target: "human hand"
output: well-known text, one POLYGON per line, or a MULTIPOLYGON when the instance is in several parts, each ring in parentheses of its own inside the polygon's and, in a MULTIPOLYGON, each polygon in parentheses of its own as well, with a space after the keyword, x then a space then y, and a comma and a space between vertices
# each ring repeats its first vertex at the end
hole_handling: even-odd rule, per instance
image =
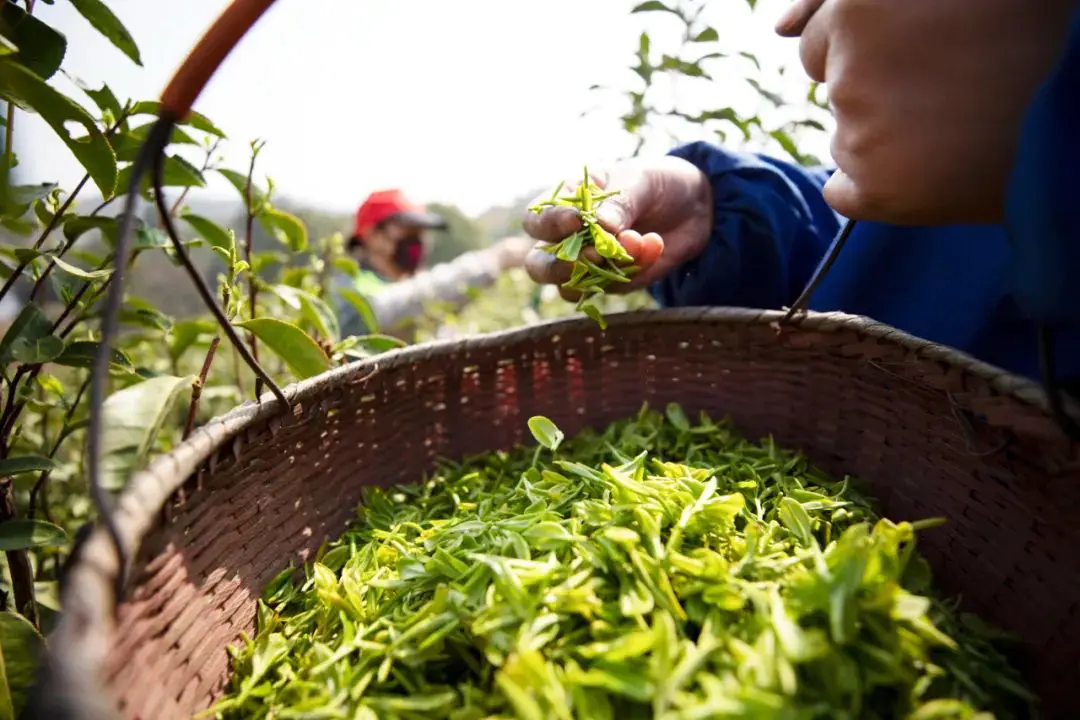
MULTIPOLYGON (((609 170, 591 174, 594 184, 606 190, 616 190, 620 192, 602 201, 596 213, 599 224, 613 234, 633 258, 633 264, 640 269, 629 282, 610 286, 607 292, 628 292, 651 284, 701 252, 708 241, 713 221, 712 192, 708 178, 692 164, 680 158, 667 156, 648 160, 630 160, 615 164, 609 170)), ((547 207, 541 214, 527 213, 523 223, 526 233, 540 242, 529 254, 526 263, 527 272, 537 283, 562 285, 569 279, 572 265, 543 250, 542 246, 559 242, 583 228, 580 219, 571 207, 547 207)), ((580 293, 560 288, 560 292, 566 300, 576 300, 580 293)), ((600 256, 590 247, 582 254, 594 262, 600 262, 600 256)), ((575 180, 564 185, 565 192, 573 192, 582 180, 575 180)))
POLYGON ((1008 174, 1014 161, 1024 114, 1041 81, 1048 75, 1061 49, 1075 0, 811 0, 797 0, 776 26, 781 36, 801 36, 800 55, 809 76, 827 85, 837 124, 831 150, 838 169, 824 189, 827 202, 840 213, 851 218, 906 224, 939 224, 955 222, 998 222, 1002 219, 1008 174))

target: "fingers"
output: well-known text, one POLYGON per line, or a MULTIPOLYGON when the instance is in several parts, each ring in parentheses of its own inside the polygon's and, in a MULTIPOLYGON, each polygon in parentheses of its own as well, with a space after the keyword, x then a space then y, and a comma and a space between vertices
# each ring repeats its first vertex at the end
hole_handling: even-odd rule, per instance
POLYGON ((577 214, 572 208, 564 207, 547 207, 539 214, 529 211, 523 220, 523 229, 528 235, 537 240, 550 243, 557 242, 581 229, 581 220, 577 214))
POLYGON ((775 30, 781 37, 799 37, 812 17, 820 8, 825 0, 797 0, 782 16, 775 26, 775 30))
POLYGON ((550 243, 541 243, 530 251, 525 260, 525 268, 531 279, 538 284, 563 284, 568 280, 572 271, 572 267, 569 263, 558 261, 554 254, 547 252, 540 248, 550 243))
MULTIPOLYGON (((617 234, 631 227, 648 207, 655 193, 653 174, 647 173, 639 163, 628 162, 615 166, 612 170, 590 171, 591 180, 599 187, 608 190, 617 190, 618 194, 603 200, 596 209, 597 217, 601 225, 611 232, 617 234)), ((581 229, 582 225, 577 213, 572 208, 558 207, 548 207, 540 214, 529 212, 523 221, 525 233, 538 240, 551 243, 557 242, 581 229)), ((572 193, 581 184, 582 178, 565 182, 562 193, 572 193)), ((551 196, 540 196, 536 201, 547 201, 551 196)))
MULTIPOLYGON (((656 174, 634 162, 627 162, 601 173, 591 172, 592 180, 599 186, 619 193, 604 200, 596 209, 598 223, 612 233, 633 259, 632 265, 637 269, 629 283, 611 283, 605 292, 620 293, 635 290, 655 280, 655 267, 663 252, 664 244, 659 234, 652 231, 644 234, 631 228, 657 199, 656 174)), ((571 278, 573 264, 559 260, 545 249, 580 230, 583 224, 576 212, 571 208, 549 207, 542 214, 529 213, 523 221, 524 232, 541 242, 526 257, 525 267, 532 280, 538 283, 562 286, 571 278)), ((597 264, 606 263, 593 248, 587 248, 582 256, 597 264)), ((566 300, 578 300, 580 292, 560 287, 560 293, 566 300)), ((564 192, 571 192, 581 183, 577 180, 565 184, 564 192)))
POLYGON ((634 259, 634 265, 640 268, 644 272, 659 260, 664 248, 663 241, 658 233, 647 233, 643 235, 633 230, 628 230, 619 234, 618 239, 627 251, 634 259))
POLYGON ((830 39, 829 35, 831 22, 828 17, 830 9, 824 9, 816 13, 813 18, 808 20, 800 30, 800 59, 805 71, 810 78, 820 83, 826 83, 826 68, 829 51, 830 39))
POLYGON ((617 235, 633 227, 638 221, 658 200, 656 183, 657 175, 639 162, 629 161, 619 165, 608 175, 605 189, 618 191, 618 194, 605 199, 596 210, 597 219, 604 228, 617 235))
MULTIPOLYGON (((580 230, 582 225, 576 211, 567 207, 546 207, 540 214, 527 210, 523 223, 523 229, 531 238, 548 243, 555 243, 580 230)), ((606 188, 610 177, 606 170, 590 171, 590 178, 598 187, 606 188)), ((573 193, 583 180, 583 177, 579 176, 564 181, 560 195, 573 193)), ((534 199, 532 204, 547 201, 552 197, 548 192, 534 199)))
MULTIPOLYGON (((658 233, 647 233, 643 235, 633 230, 628 230, 618 235, 618 239, 634 259, 633 266, 637 269, 628 283, 612 283, 604 289, 607 293, 620 294, 637 290, 654 282, 663 272, 658 263, 664 251, 664 242, 658 233)), ((551 284, 558 285, 560 294, 566 300, 576 302, 581 296, 580 291, 561 287, 569 280, 573 267, 571 263, 559 261, 552 254, 539 249, 542 244, 530 252, 525 264, 526 269, 532 280, 540 284, 551 284)), ((584 252, 583 256, 598 264, 604 262, 591 247, 584 252)))

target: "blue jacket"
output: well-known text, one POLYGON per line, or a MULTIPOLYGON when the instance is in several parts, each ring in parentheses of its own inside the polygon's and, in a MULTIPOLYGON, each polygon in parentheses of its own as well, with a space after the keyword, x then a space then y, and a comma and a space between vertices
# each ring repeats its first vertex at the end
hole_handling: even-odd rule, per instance
MULTIPOLYGON (((1059 378, 1080 378, 1080 137, 1080 12, 1076 14, 1064 55, 1028 111, 1016 165, 1010 184, 1005 225, 906 227, 860 222, 809 305, 815 311, 839 310, 868 316, 914 335, 958 349, 1011 372, 1039 379, 1037 324, 1044 321, 1056 330, 1055 357, 1059 378)), ((713 232, 705 252, 653 286, 653 295, 664 306, 728 305, 777 309, 795 302, 844 222, 826 205, 821 191, 831 169, 809 169, 764 156, 736 153, 700 141, 672 150, 708 175, 714 192, 715 218, 713 232)))

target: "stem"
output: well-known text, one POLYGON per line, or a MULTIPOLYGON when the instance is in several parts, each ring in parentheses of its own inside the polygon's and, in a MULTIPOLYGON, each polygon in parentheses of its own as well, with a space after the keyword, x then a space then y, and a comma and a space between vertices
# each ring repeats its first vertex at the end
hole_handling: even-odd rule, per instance
MULTIPOLYGON (((240 356, 234 346, 232 350, 233 371, 237 387, 241 398, 244 396, 244 387, 241 372, 240 356)), ((228 309, 231 301, 231 293, 230 288, 233 284, 234 278, 230 269, 228 281, 223 289, 222 294, 223 302, 222 306, 224 312, 228 313, 228 309)))
MULTIPOLYGON (((204 175, 210 168, 212 164, 212 158, 221 142, 221 138, 216 138, 210 147, 207 152, 202 166, 200 170, 200 175, 204 175)), ((191 189, 190 187, 185 187, 169 212, 172 217, 176 217, 191 189)))
POLYGON ((15 104, 9 102, 7 111, 5 137, 5 186, 9 183, 13 160, 13 134, 15 111, 15 104))
MULTIPOLYGON (((37 628, 38 622, 34 591, 34 575, 25 550, 7 551, 6 555, 11 578, 16 611, 20 613, 37 628)), ((16 519, 18 515, 14 500, 12 481, 10 477, 0 478, 0 523, 16 519)))
POLYGON ((198 378, 192 384, 192 394, 183 436, 184 441, 188 438, 193 430, 199 406, 201 395, 209 372, 213 363, 216 351, 220 342, 220 336, 215 336, 212 340, 198 378))
MULTIPOLYGON (((258 149, 253 146, 253 150, 245 187, 245 198, 246 218, 244 248, 245 260, 248 265, 248 278, 250 302, 250 316, 253 320, 256 315, 257 289, 252 263, 253 228, 254 216, 252 204, 252 184, 258 149)), ((248 335, 254 361, 258 362, 258 345, 254 333, 249 331, 248 335)), ((262 393, 262 384, 260 379, 256 377, 255 386, 255 394, 257 399, 262 393)))
MULTIPOLYGON (((103 280, 99 286, 95 288, 92 295, 85 304, 86 309, 65 328, 59 332, 59 337, 63 339, 67 338, 75 328, 90 317, 90 311, 93 306, 110 287, 112 277, 111 275, 103 280)), ((78 301, 92 285, 92 281, 87 281, 80 289, 64 312, 54 325, 53 332, 55 334, 60 323, 75 308, 78 301)), ((131 259, 127 264, 128 269, 132 268, 141 251, 137 249, 132 252, 131 259)), ((107 266, 114 259, 110 257, 95 269, 101 269, 107 266)))
POLYGON ((8 391, 3 411, 0 414, 0 457, 6 458, 9 450, 8 445, 8 439, 9 435, 4 429, 9 423, 9 419, 15 411, 15 399, 19 383, 26 372, 27 368, 24 366, 20 366, 8 384, 8 391))
MULTIPOLYGON (((80 180, 72 192, 54 215, 35 243, 34 250, 39 249, 58 226, 83 189, 90 180, 89 173, 80 180)), ((30 302, 34 301, 45 281, 56 265, 55 261, 50 261, 32 288, 29 298, 30 302)), ((111 138, 127 117, 127 113, 125 110, 112 126, 106 129, 105 138, 111 138)), ((95 216, 118 196, 114 196, 103 203, 90 214, 95 216)), ((61 248, 58 255, 62 256, 73 246, 75 241, 71 241, 61 248)), ((11 276, 17 278, 29 263, 22 263, 11 276)), ((4 291, 0 291, 1 299, 4 291)))
POLYGON ((326 240, 322 260, 323 263, 318 276, 318 283, 319 297, 325 299, 328 294, 328 282, 333 253, 332 245, 329 240, 326 240))
MULTIPOLYGON (((0 453, 6 457, 7 442, 18 418, 27 403, 23 402, 13 406, 12 402, 17 384, 23 375, 29 373, 28 382, 32 382, 40 372, 42 365, 20 366, 11 382, 11 391, 6 408, 0 416, 0 453)), ((91 288, 93 281, 87 279, 52 326, 51 333, 56 334, 62 339, 66 339, 76 327, 86 319, 85 313, 75 318, 67 327, 58 333, 59 327, 78 305, 84 294, 91 288)), ((109 276, 98 287, 88 304, 92 305, 108 288, 113 276, 109 276)), ((107 258, 97 269, 103 268, 111 262, 111 258, 107 258)), ((132 258, 132 264, 139 251, 134 251, 132 258)))
MULTIPOLYGON (((55 333, 59 327, 75 309, 82 297, 90 289, 90 282, 86 281, 79 289, 54 323, 52 332, 55 333)), ((71 324, 60 334, 61 338, 66 337, 77 323, 77 321, 71 324)))
MULTIPOLYGON (((9 102, 7 110, 6 121, 4 167, 4 174, 2 180, 5 196, 10 185, 13 157, 13 133, 15 105, 9 102)), ((28 263, 22 262, 15 269, 0 288, 0 301, 4 298, 21 275, 28 263)))
MULTIPOLYGON (((165 231, 173 245, 176 255, 197 290, 205 305, 209 309, 230 342, 241 355, 248 366, 262 383, 259 387, 268 387, 279 402, 287 408, 291 406, 283 391, 248 350, 233 326, 227 313, 219 307, 213 294, 190 259, 173 224, 163 197, 162 186, 164 167, 163 154, 155 158, 153 168, 154 198, 164 223, 165 231)), ((112 320, 112 314, 119 315, 119 305, 117 301, 115 309, 107 310, 103 321, 112 320)), ((110 301, 116 299, 115 284, 110 295, 110 301)))
POLYGON ((233 368, 237 386, 242 399, 244 395, 244 386, 242 376, 242 365, 240 355, 234 346, 232 352, 233 368))
MULTIPOLYGON (((63 419, 62 428, 48 455, 50 459, 54 458, 63 443, 72 433, 69 429, 69 424, 83 397, 90 384, 89 374, 82 384, 74 400, 67 410, 63 419)), ((43 513, 48 521, 52 522, 47 503, 47 484, 52 472, 51 469, 42 472, 31 491, 28 509, 28 517, 34 519, 39 497, 43 513)))
POLYGON ((106 200, 101 203, 91 212, 91 216, 95 216, 110 205, 121 196, 114 195, 114 196, 106 200))
POLYGON ((16 422, 27 402, 23 401, 13 405, 16 384, 22 375, 28 375, 26 382, 32 382, 40 372, 41 365, 34 366, 21 366, 13 379, 7 403, 3 414, 0 418, 0 438, 2 438, 2 453, 5 458, 9 450, 8 443, 16 422))

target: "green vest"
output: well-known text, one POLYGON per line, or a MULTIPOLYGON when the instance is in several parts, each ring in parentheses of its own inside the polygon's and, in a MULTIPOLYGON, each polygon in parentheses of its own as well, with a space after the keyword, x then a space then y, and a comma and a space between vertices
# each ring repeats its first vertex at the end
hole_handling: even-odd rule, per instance
POLYGON ((354 286, 357 291, 366 297, 375 295, 390 283, 373 271, 365 270, 360 270, 354 278, 354 286))

